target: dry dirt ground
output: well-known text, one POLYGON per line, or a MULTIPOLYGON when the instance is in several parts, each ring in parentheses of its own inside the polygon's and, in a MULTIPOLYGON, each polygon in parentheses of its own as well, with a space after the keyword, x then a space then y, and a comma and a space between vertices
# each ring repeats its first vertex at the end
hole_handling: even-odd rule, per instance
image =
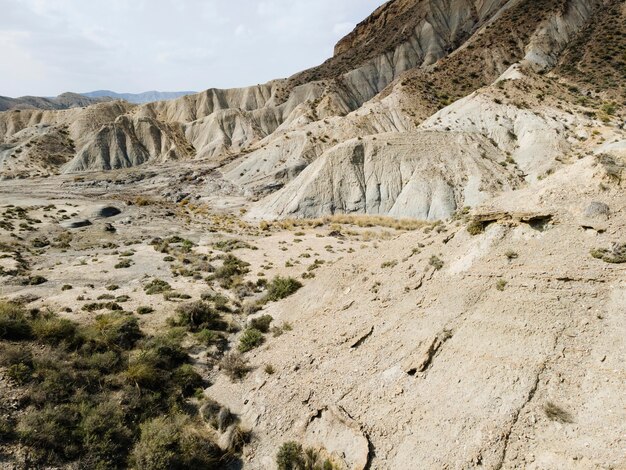
POLYGON ((626 467, 626 267, 591 256, 596 249, 623 250, 626 209, 623 187, 594 157, 589 157, 531 187, 506 194, 439 224, 414 224, 407 230, 365 224, 366 219, 269 223, 246 222, 244 198, 236 194, 222 199, 219 208, 208 193, 174 202, 151 196, 149 183, 111 185, 92 194, 70 176, 29 182, 5 182, 0 190, 2 269, 0 297, 25 300, 29 306, 52 309, 80 323, 97 314, 82 309, 93 302, 117 302, 125 311, 136 312, 139 306, 151 306, 155 312, 137 316, 145 331, 158 331, 183 299, 146 294, 143 287, 155 278, 168 282, 175 292, 196 300, 209 291, 223 293, 232 305, 230 345, 235 348, 241 329, 255 316, 270 314, 283 334, 267 336, 264 345, 245 354, 252 370, 242 381, 231 381, 206 351, 194 346, 197 369, 212 382, 204 394, 231 409, 254 435, 244 452, 245 469, 273 468, 277 447, 291 439, 324 451, 342 468, 359 469, 451 468, 622 469, 626 467), (305 284, 296 294, 249 316, 245 306, 260 295, 252 289, 225 289, 205 279, 223 260, 226 239, 238 244, 231 253, 251 265, 243 282, 289 275, 305 284), (97 211, 106 206, 119 208, 119 215, 97 218, 97 211), (87 219, 91 226, 64 229, 68 223, 87 219), (169 253, 162 253, 163 240, 169 240, 169 253), (473 215, 476 230, 467 230, 473 215))

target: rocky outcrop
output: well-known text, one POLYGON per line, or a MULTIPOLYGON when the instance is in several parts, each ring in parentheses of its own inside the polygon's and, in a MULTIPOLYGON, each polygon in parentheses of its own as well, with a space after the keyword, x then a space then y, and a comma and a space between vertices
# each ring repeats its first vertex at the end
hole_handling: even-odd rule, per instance
POLYGON ((398 134, 386 134, 349 141, 326 152, 309 166, 287 186, 263 200, 250 213, 251 217, 268 218, 299 217, 315 217, 326 214, 345 213, 366 214, 387 214, 398 217, 411 217, 430 220, 448 217, 460 207, 477 204, 493 193, 514 187, 521 181, 514 171, 507 171, 498 163, 499 151, 487 138, 464 134, 428 132, 398 134))

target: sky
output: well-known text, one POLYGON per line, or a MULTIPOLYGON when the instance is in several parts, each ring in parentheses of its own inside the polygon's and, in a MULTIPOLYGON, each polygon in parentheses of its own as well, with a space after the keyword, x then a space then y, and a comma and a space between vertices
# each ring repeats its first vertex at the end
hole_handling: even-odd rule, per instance
POLYGON ((27 95, 54 96, 66 91, 85 92, 102 89, 133 93, 152 90, 167 91, 201 91, 211 87, 226 88, 252 85, 287 76, 320 63, 332 55, 334 44, 385 0, 0 0, 0 95, 14 97, 27 95))

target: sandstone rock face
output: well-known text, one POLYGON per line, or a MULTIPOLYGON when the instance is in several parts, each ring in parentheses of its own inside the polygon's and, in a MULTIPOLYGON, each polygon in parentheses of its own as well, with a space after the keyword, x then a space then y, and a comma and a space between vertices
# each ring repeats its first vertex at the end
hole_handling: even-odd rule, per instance
POLYGON ((382 134, 373 137, 352 140, 331 149, 318 158, 287 186, 264 200, 251 212, 251 216, 260 218, 311 217, 334 213, 388 214, 399 217, 410 217, 427 220, 446 218, 464 204, 473 205, 482 201, 490 194, 515 187, 521 180, 518 176, 503 169, 497 162, 498 154, 493 144, 483 137, 464 134, 429 132, 382 134))

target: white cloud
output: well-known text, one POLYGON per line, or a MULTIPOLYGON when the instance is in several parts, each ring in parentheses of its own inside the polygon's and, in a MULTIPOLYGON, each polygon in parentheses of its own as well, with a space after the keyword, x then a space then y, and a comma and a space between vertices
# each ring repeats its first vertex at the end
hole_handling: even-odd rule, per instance
POLYGON ((384 0, 228 0, 57 0, 0 0, 0 95, 16 96, 31 94, 50 96, 69 90, 78 91, 106 88, 126 92, 135 92, 153 89, 169 90, 243 86, 289 75, 319 63, 331 55, 335 41, 381 4, 384 0))

